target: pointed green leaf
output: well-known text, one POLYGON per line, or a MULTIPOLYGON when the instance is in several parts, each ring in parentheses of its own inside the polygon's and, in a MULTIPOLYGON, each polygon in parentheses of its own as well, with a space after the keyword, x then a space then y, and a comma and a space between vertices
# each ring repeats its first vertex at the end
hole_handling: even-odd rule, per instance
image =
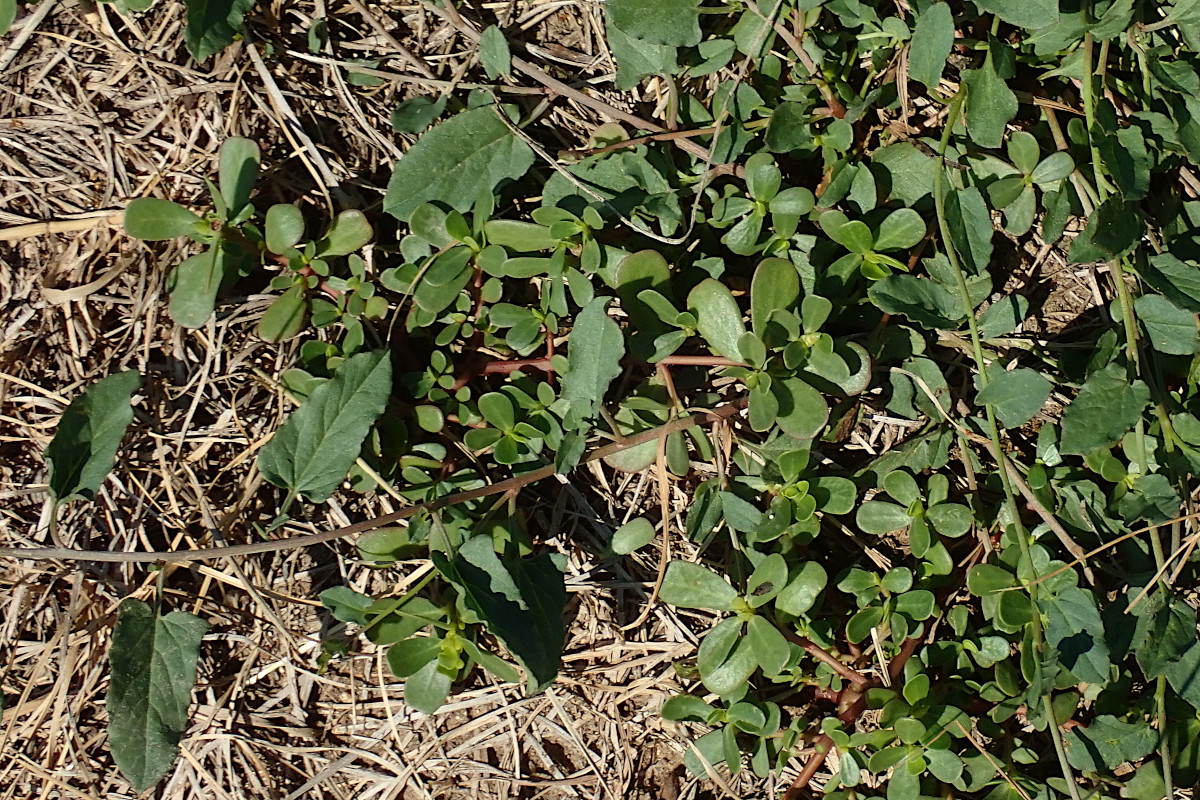
POLYGON ((1138 296, 1135 302, 1135 309, 1137 317, 1143 324, 1155 349, 1162 353, 1174 355, 1193 355, 1200 350, 1200 331, 1198 331, 1196 314, 1177 306, 1166 297, 1154 294, 1138 296))
POLYGON ((528 145, 516 136, 498 115, 504 111, 494 106, 484 106, 465 111, 441 123, 424 134, 397 164, 393 172, 384 201, 385 211, 407 222, 416 208, 424 202, 440 201, 461 212, 469 211, 482 191, 493 189, 501 180, 520 178, 532 165, 535 156, 528 145))
POLYGON ((268 481, 317 502, 325 501, 345 478, 358 456, 369 429, 383 412, 391 389, 391 362, 387 351, 360 353, 345 361, 332 380, 316 388, 307 400, 292 413, 261 452, 258 462, 259 468, 268 481))
POLYGON ((186 0, 187 22, 185 30, 185 41, 189 51, 197 61, 202 61, 219 52, 233 42, 234 36, 240 32, 244 15, 253 7, 255 0, 186 0))
POLYGON ((1029 30, 1034 30, 1052 25, 1059 21, 1058 0, 976 0, 976 5, 983 11, 995 14, 1009 24, 1029 30))
POLYGON ((868 289, 868 298, 880 309, 890 314, 903 314, 918 323, 928 328, 953 330, 957 328, 964 315, 960 299, 939 283, 930 279, 906 274, 893 274, 871 284, 868 289))
POLYGON ((108 732, 111 751, 120 770, 139 794, 165 776, 177 757, 179 740, 187 724, 187 711, 195 676, 200 644, 208 625, 204 620, 178 610, 160 617, 144 602, 129 597, 120 604, 109 655, 111 678, 106 705, 109 717, 108 732))
POLYGON ((570 402, 570 416, 574 424, 567 427, 573 428, 596 415, 611 382, 621 374, 620 362, 625 353, 625 343, 620 327, 607 313, 608 297, 597 297, 580 312, 571 331, 568 347, 569 370, 562 379, 562 397, 570 402))
POLYGON ((965 106, 967 128, 972 140, 981 147, 997 148, 1002 145, 1007 123, 1016 116, 1018 109, 1017 98, 1006 82, 997 74, 993 57, 989 56, 980 68, 962 72, 962 80, 967 92, 965 106))
POLYGON ((55 501, 62 502, 77 496, 92 500, 114 465, 116 452, 127 428, 133 419, 132 394, 142 385, 138 372, 127 371, 106 377, 92 385, 70 403, 60 419, 54 436, 44 454, 48 469, 50 490, 55 501))
POLYGON ((481 35, 479 42, 479 57, 490 80, 496 80, 500 75, 508 74, 511 68, 511 54, 507 40, 503 32, 495 24, 486 28, 481 35))
POLYGON ((1061 663, 1081 681, 1096 684, 1107 684, 1110 663, 1103 622, 1092 594, 1077 587, 1068 587, 1052 595, 1042 595, 1041 602, 1046 618, 1045 630, 1047 643, 1058 650, 1061 663))
POLYGON ((1093 772, 1103 772, 1114 769, 1126 762, 1135 763, 1154 751, 1159 736, 1146 722, 1126 723, 1111 715, 1100 715, 1090 725, 1072 727, 1064 737, 1068 760, 1077 769, 1093 772))
POLYGON ((498 638, 525 669, 530 693, 541 692, 552 682, 557 674, 565 637, 563 611, 566 605, 566 592, 562 573, 547 552, 533 557, 500 559, 495 552, 491 536, 475 536, 464 543, 452 560, 434 552, 434 561, 441 573, 461 591, 466 605, 483 619, 490 632, 498 638))
POLYGON ((949 3, 937 3, 928 7, 918 18, 912 34, 908 63, 909 77, 931 89, 937 88, 954 42, 954 25, 952 13, 949 3))

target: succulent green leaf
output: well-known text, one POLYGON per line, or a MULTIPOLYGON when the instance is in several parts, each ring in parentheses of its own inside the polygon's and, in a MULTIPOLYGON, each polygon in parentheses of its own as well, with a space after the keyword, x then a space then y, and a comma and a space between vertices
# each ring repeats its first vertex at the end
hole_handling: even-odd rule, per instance
POLYGON ((264 234, 267 248, 272 253, 281 254, 296 246, 304 235, 305 223, 303 215, 298 207, 290 203, 273 204, 266 213, 264 234))
POLYGON ((671 561, 666 571, 660 593, 660 597, 663 601, 682 608, 708 609, 718 611, 729 611, 732 607, 732 602, 737 596, 737 591, 716 573, 701 565, 683 561, 671 561))
POLYGON ((619 555, 627 555, 649 544, 655 538, 655 529, 653 523, 645 517, 637 517, 624 524, 614 532, 611 547, 613 553, 619 555))
POLYGON ((324 236, 317 244, 317 255, 321 257, 336 257, 350 254, 367 244, 373 236, 373 231, 363 212, 356 210, 349 210, 339 213, 324 236))
MULTIPOLYGON (((222 144, 219 162, 219 188, 230 219, 237 217, 247 203, 256 180, 261 156, 259 147, 253 140, 239 137, 231 137, 222 144)), ((206 4, 210 7, 221 4, 220 0, 216 2, 209 0, 206 4)), ((197 0, 189 0, 189 18, 190 6, 197 0)))
POLYGON ((688 308, 698 319, 697 330, 715 354, 729 359, 740 360, 741 356, 738 343, 742 335, 746 333, 741 310, 728 287, 719 281, 709 277, 693 288, 687 299, 688 308))
POLYGON ((125 230, 132 237, 146 241, 163 241, 195 233, 201 218, 179 204, 161 198, 138 198, 130 202, 126 208, 124 219, 125 230))
POLYGON ((111 678, 106 704, 109 720, 108 729, 110 749, 119 768, 138 793, 143 792, 167 774, 179 753, 178 743, 188 721, 187 714, 201 641, 209 626, 204 620, 178 610, 161 617, 144 602, 128 597, 120 604, 109 655, 111 678))

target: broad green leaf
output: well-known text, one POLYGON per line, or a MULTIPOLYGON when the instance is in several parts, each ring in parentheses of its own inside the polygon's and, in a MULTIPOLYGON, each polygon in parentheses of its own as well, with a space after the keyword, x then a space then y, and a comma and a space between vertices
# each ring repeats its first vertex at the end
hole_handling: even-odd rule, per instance
POLYGON ((617 66, 616 85, 619 90, 628 91, 636 87, 643 77, 654 75, 675 75, 679 70, 677 59, 677 48, 672 45, 658 44, 631 36, 612 23, 611 13, 605 10, 607 42, 617 66))
POLYGON ((496 106, 482 106, 458 114, 426 132, 397 164, 393 172, 384 201, 384 210, 407 223, 416 207, 425 202, 440 201, 461 212, 468 212, 483 191, 492 190, 501 180, 521 178, 533 163, 534 155, 528 145, 516 136, 499 116, 504 111, 496 106))
POLYGON ((264 313, 260 321, 258 330, 259 336, 268 342, 277 343, 293 337, 300 333, 308 317, 309 306, 303 287, 293 286, 280 295, 264 313))
POLYGON ((348 359, 340 366, 333 379, 315 389, 312 394, 283 424, 263 449, 258 460, 259 468, 267 480, 313 502, 324 502, 345 478, 358 456, 368 431, 383 412, 391 390, 392 376, 391 360, 387 351, 374 351, 359 354, 348 359))
MULTIPOLYGON (((237 217, 247 203, 257 177, 261 154, 258 145, 252 140, 239 137, 233 137, 225 141, 221 147, 219 163, 219 188, 230 219, 237 217)), ((196 1, 189 0, 189 7, 196 1)), ((209 5, 220 4, 210 2, 209 5)))
POLYGON ((1149 187, 1151 161, 1142 132, 1137 126, 1132 126, 1120 129, 1113 135, 1097 137, 1097 145, 1106 169, 1126 200, 1139 200, 1145 196, 1149 187))
POLYGON ((795 267, 790 261, 779 258, 768 258, 761 262, 756 269, 751 284, 751 320, 753 332, 761 338, 765 335, 769 318, 776 310, 791 310, 800 298, 801 290, 799 276, 795 267))
POLYGON ((692 289, 687 299, 687 307, 698 319, 697 330, 715 354, 733 360, 741 360, 738 342, 746 332, 741 310, 729 289, 719 281, 709 277, 692 289))
POLYGON ((975 143, 985 148, 999 148, 1002 144, 1007 123, 1016 116, 1018 109, 1017 98, 1006 82, 997 74, 993 56, 989 55, 980 68, 962 72, 962 81, 966 89, 965 113, 968 132, 975 143))
POLYGON ((738 592, 720 576, 702 565, 676 560, 669 564, 664 577, 659 597, 665 602, 678 607, 726 611, 732 610, 732 603, 738 592))
POLYGON ((827 585, 827 573, 820 563, 815 561, 806 561, 798 572, 791 578, 786 586, 775 599, 775 608, 784 613, 799 617, 807 613, 813 606, 817 598, 827 585))
POLYGON ((244 16, 253 7, 255 0, 186 0, 186 16, 185 41, 192 57, 200 62, 219 52, 232 43, 236 34, 240 32, 244 16))
POLYGON ((132 395, 141 385, 140 375, 132 370, 105 377, 89 387, 69 404, 60 418, 55 433, 44 454, 48 469, 48 481, 52 497, 59 503, 78 496, 90 500, 94 498, 104 479, 114 466, 116 453, 125 432, 133 419, 132 395))
POLYGON ((977 394, 977 402, 986 405, 992 405, 1002 424, 1009 429, 1018 428, 1038 413, 1048 398, 1053 387, 1052 383, 1036 371, 1026 368, 1020 368, 1010 371, 996 370, 989 383, 977 394))
POLYGON ((1020 328, 1024 321, 1028 312, 1029 302, 1027 298, 1022 295, 1008 295, 988 306, 979 316, 978 325, 981 338, 986 339, 995 338, 1009 334, 1020 328))
POLYGON ((1167 664, 1164 672, 1173 690, 1182 698, 1195 708, 1200 710, 1200 643, 1195 643, 1178 660, 1167 664))
POLYGON ((976 5, 983 11, 994 14, 1011 25, 1029 30, 1034 30, 1052 25, 1059 21, 1058 0, 977 0, 976 5))
POLYGON ((954 25, 952 13, 949 3, 940 2, 928 7, 918 18, 912 34, 908 62, 909 77, 932 89, 937 89, 954 41, 954 25))
POLYGON ((1132 427, 1149 401, 1150 395, 1147 385, 1140 380, 1130 384, 1124 366, 1112 364, 1104 369, 1096 372, 1088 379, 1076 397, 1063 413, 1060 451, 1065 454, 1085 454, 1099 448, 1112 446, 1132 427))
POLYGON ((106 701, 110 750, 119 768, 138 793, 143 792, 167 774, 178 755, 178 743, 188 721, 187 713, 202 639, 209 626, 204 620, 178 610, 159 617, 150 606, 139 600, 127 598, 120 604, 109 653, 111 679, 106 701))
POLYGON ((507 40, 503 32, 494 25, 490 25, 482 32, 479 42, 479 58, 490 80, 496 80, 500 75, 509 74, 511 67, 511 54, 507 40))
POLYGON ((1164 296, 1155 294, 1146 294, 1138 297, 1135 302, 1135 309, 1137 317, 1145 327, 1154 348, 1160 352, 1172 355, 1193 355, 1200 350, 1200 335, 1198 331, 1196 314, 1177 306, 1164 296))
POLYGON ((1111 715, 1101 715, 1094 719, 1090 725, 1072 727, 1064 737, 1068 760, 1077 769, 1092 772, 1102 772, 1113 769, 1126 762, 1135 763, 1153 752, 1158 741, 1158 735, 1147 722, 1126 723, 1111 715))
POLYGON ((913 520, 906 509, 896 504, 884 501, 871 500, 863 503, 859 508, 856 514, 856 524, 866 533, 880 535, 907 528, 913 520))
POLYGON ((432 556, 440 572, 462 592, 464 601, 486 624, 489 631, 497 637, 525 669, 529 693, 537 693, 545 689, 557 676, 565 635, 563 613, 566 603, 566 592, 562 573, 548 552, 531 557, 499 559, 490 536, 476 536, 467 540, 451 560, 436 552, 432 556))
POLYGON ((813 140, 808 109, 804 104, 790 102, 781 102, 772 112, 765 136, 766 147, 769 152, 784 153, 811 144, 813 140))
POLYGON ((1046 616, 1045 630, 1047 643, 1057 649, 1061 663, 1083 682, 1103 685, 1108 682, 1110 661, 1103 623, 1094 598, 1090 593, 1077 587, 1067 587, 1052 595, 1043 595, 1040 601, 1046 616))
POLYGON ((629 36, 659 45, 693 46, 701 42, 701 32, 699 24, 700 0, 609 0, 605 4, 605 10, 612 24, 629 36))
POLYGON ((1168 252, 1150 256, 1147 263, 1138 263, 1138 272, 1145 282, 1168 298, 1175 305, 1193 312, 1200 312, 1200 268, 1197 264, 1183 261, 1168 252))
POLYGON ((435 100, 425 96, 420 96, 400 102, 391 113, 390 120, 394 132, 416 134, 426 129, 436 119, 442 114, 446 106, 448 95, 443 95, 435 100))
POLYGON ((1087 226, 1071 243, 1069 254, 1069 263, 1084 263, 1114 260, 1127 254, 1135 248, 1142 237, 1143 223, 1137 211, 1115 195, 1102 203, 1089 218, 1087 226))
POLYGON ((425 714, 433 714, 443 705, 448 696, 455 676, 441 667, 438 659, 433 659, 405 681, 404 699, 408 705, 425 714))
POLYGON ((373 231, 363 212, 356 210, 349 210, 339 213, 324 236, 317 244, 317 254, 321 257, 336 257, 350 254, 367 244, 373 236, 373 231))
POLYGON ((339 621, 365 626, 369 623, 368 613, 374 603, 373 599, 346 586, 336 586, 323 590, 318 596, 322 605, 329 610, 332 616, 339 621))
POLYGON ((1170 604, 1159 606, 1155 611, 1145 640, 1135 648, 1136 658, 1146 678, 1152 680, 1164 674, 1170 665, 1180 662, 1189 649, 1197 643, 1197 623, 1195 610, 1182 601, 1174 600, 1170 604))
POLYGON ((644 517, 637 517, 624 524, 614 532, 610 547, 613 553, 620 555, 627 555, 650 543, 655 538, 655 529, 653 523, 644 517))
POLYGON ((619 326, 607 313, 607 304, 611 298, 597 297, 583 309, 576 318, 568 344, 569 371, 562 378, 562 397, 570 402, 571 429, 596 415, 610 384, 621 372, 620 362, 625 353, 624 339, 619 326))
POLYGON ((158 198, 138 198, 130 202, 126 208, 124 219, 125 230, 132 237, 146 241, 163 241, 195 233, 201 218, 182 206, 171 201, 158 198))
POLYGON ((302 213, 298 207, 290 203, 273 204, 267 211, 265 221, 265 241, 268 251, 277 254, 281 254, 296 246, 304 235, 305 223, 302 213))
POLYGON ((953 330, 957 328, 964 315, 960 299, 939 283, 930 279, 906 274, 893 274, 871 284, 868 289, 868 296, 873 304, 889 314, 903 314, 918 323, 928 328, 953 330))
POLYGON ((874 167, 882 167, 890 181, 891 186, 890 197, 910 206, 927 196, 932 194, 939 162, 936 158, 928 156, 910 142, 900 142, 879 148, 871 156, 871 162, 874 167))
POLYGON ((881 606, 867 606, 856 613, 847 621, 845 631, 848 641, 855 643, 865 640, 871 636, 871 630, 877 627, 883 622, 884 610, 881 606))

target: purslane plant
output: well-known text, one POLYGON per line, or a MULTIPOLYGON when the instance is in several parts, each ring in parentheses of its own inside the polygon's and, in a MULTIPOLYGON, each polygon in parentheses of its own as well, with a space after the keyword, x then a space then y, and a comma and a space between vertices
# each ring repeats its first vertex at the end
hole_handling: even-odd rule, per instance
MULTIPOLYGON (((565 637, 561 547, 515 499, 527 485, 590 459, 680 482, 691 495, 683 530, 699 557, 666 564, 658 597, 680 609, 706 611, 697 655, 677 665, 685 689, 662 708, 666 718, 699 726, 685 762, 696 776, 748 766, 761 777, 800 762, 789 796, 799 797, 835 750, 838 768, 824 783, 826 797, 1163 797, 1200 779, 1200 650, 1194 609, 1181 590, 1194 575, 1185 500, 1199 465, 1200 201, 1178 190, 1200 163, 1196 3, 1042 2, 756 2, 730 6, 609 0, 604 15, 620 88, 653 74, 671 85, 674 119, 693 135, 615 139, 609 125, 580 160, 539 173, 519 110, 474 91, 461 110, 428 130, 396 166, 383 208, 403 225, 399 244, 378 243, 363 212, 344 210, 307 242, 308 219, 297 205, 253 206, 259 151, 246 139, 225 143, 209 215, 150 197, 129 203, 126 231, 149 242, 187 236, 207 249, 173 267, 170 315, 185 328, 203 326, 237 283, 277 292, 258 329, 268 342, 301 337, 297 362, 278 379, 299 405, 260 454, 258 470, 283 491, 279 509, 381 484, 421 506, 356 542, 363 562, 381 567, 427 557, 435 569, 401 597, 370 598, 337 586, 321 594, 333 616, 382 646, 411 706, 431 714, 475 666, 539 692, 555 678, 565 637), (1114 301, 1094 326, 1036 339, 1020 332, 1034 311, 1004 264, 1004 241, 1055 243, 1073 264, 1107 266, 1114 301), (732 76, 710 98, 693 79, 722 70, 732 76), (880 422, 908 432, 881 448, 880 422), (711 439, 700 423, 727 420, 746 413, 711 439), (482 501, 504 475, 502 501, 482 501)), ((134 387, 99 383, 71 408, 47 453, 56 499, 89 494, 57 484, 68 459, 83 466, 91 492, 113 462, 134 387)), ((498 27, 482 32, 455 9, 447 20, 481 48, 488 76, 546 74, 511 55, 498 27)), ((596 549, 613 558, 649 543, 654 520, 643 519, 596 549)))

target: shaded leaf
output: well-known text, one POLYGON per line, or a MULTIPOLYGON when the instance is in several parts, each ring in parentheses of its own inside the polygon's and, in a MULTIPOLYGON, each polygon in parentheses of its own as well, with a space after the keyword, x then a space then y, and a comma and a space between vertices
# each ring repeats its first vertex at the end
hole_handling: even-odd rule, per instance
POLYGON ((391 390, 392 374, 391 362, 387 351, 373 351, 353 356, 341 365, 332 380, 316 388, 307 400, 291 414, 263 449, 257 464, 268 481, 315 502, 324 502, 345 478, 358 456, 369 429, 383 412, 391 390))
POLYGON ((1068 587, 1041 600, 1046 618, 1046 642, 1058 650, 1061 663, 1083 682, 1098 684, 1107 684, 1110 664, 1103 623, 1094 598, 1090 593, 1077 587, 1068 587))
POLYGON ((111 680, 107 698, 109 744, 115 760, 122 773, 140 794, 164 776, 177 758, 179 739, 187 724, 187 711, 195 677, 200 643, 209 626, 204 620, 178 610, 159 617, 150 606, 139 600, 127 598, 120 605, 109 654, 111 680))
POLYGON ((194 59, 201 61, 219 52, 232 43, 236 34, 240 32, 244 16, 253 6, 256 0, 186 0, 186 15, 185 42, 194 59))
POLYGON ((1072 727, 1064 737, 1069 762, 1078 769, 1095 772, 1114 769, 1126 762, 1136 762, 1153 752, 1158 739, 1156 732, 1145 722, 1126 723, 1111 715, 1100 715, 1090 725, 1072 727))
POLYGON ((92 385, 70 403, 60 418, 53 438, 45 450, 44 457, 48 467, 48 481, 52 497, 59 503, 77 496, 90 500, 94 498, 104 479, 114 466, 116 453, 124 434, 133 418, 132 395, 141 385, 140 375, 132 370, 108 376, 92 385))
POLYGON ((497 636, 526 671, 529 693, 536 693, 545 689, 557 676, 565 634, 563 611, 566 604, 566 593, 562 573, 548 552, 532 557, 499 559, 490 536, 476 536, 466 541, 451 560, 439 553, 433 553, 434 562, 442 574, 459 588, 467 605, 484 620, 490 632, 497 636))

